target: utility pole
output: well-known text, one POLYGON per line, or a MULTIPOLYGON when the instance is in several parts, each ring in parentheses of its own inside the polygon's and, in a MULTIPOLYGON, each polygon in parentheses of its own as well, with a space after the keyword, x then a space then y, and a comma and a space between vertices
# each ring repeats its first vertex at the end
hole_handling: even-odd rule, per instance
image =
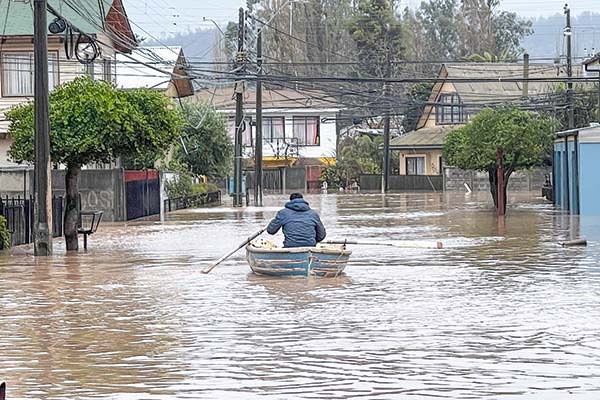
MULTIPOLYGON (((243 100, 244 84, 243 80, 238 78, 235 83, 236 103, 236 111, 235 120, 236 128, 234 144, 234 190, 233 207, 242 207, 242 156, 243 112, 243 100)), ((239 8, 238 31, 238 49, 236 59, 237 70, 236 74, 241 77, 244 73, 246 56, 244 50, 245 29, 244 8, 239 8)))
POLYGON ((258 31, 257 42, 257 60, 258 74, 259 78, 256 82, 256 123, 255 146, 255 166, 254 201, 255 205, 262 206, 262 189, 263 180, 262 173, 262 160, 263 156, 262 139, 262 82, 259 77, 263 74, 262 67, 262 29, 258 31))
MULTIPOLYGON (((564 12, 566 16, 566 27, 564 33, 566 37, 567 47, 567 77, 572 78, 572 34, 571 25, 570 10, 567 3, 564 7, 564 12)), ((573 84, 572 79, 569 79, 567 83, 567 99, 568 121, 568 129, 575 129, 574 112, 573 84)))
MULTIPOLYGON (((389 174, 390 166, 389 155, 390 127, 390 121, 391 105, 389 100, 390 94, 390 85, 388 81, 384 85, 384 101, 385 107, 383 141, 383 166, 382 170, 383 174, 381 191, 383 195, 388 192, 389 186, 389 174)), ((390 55, 389 40, 385 41, 389 43, 386 50, 386 78, 391 78, 391 64, 390 55)), ((389 28, 386 33, 386 39, 389 34, 389 28)))
POLYGON ((36 256, 48 256, 52 254, 52 237, 50 229, 52 225, 51 198, 50 142, 49 137, 49 119, 48 62, 47 39, 47 0, 34 0, 34 89, 35 129, 35 149, 34 182, 35 191, 34 206, 34 251, 36 256))
POLYGON ((530 58, 528 53, 523 54, 523 79, 524 77, 523 86, 523 97, 526 98, 528 97, 528 87, 529 81, 528 83, 529 75, 529 64, 530 58))

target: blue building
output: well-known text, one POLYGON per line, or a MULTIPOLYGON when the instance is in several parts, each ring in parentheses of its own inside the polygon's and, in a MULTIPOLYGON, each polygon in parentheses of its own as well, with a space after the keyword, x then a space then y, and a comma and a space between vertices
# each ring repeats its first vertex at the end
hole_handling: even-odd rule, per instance
POLYGON ((554 190, 554 202, 556 206, 573 214, 590 215, 600 215, 600 124, 586 128, 581 128, 557 133, 554 144, 553 186, 554 190))

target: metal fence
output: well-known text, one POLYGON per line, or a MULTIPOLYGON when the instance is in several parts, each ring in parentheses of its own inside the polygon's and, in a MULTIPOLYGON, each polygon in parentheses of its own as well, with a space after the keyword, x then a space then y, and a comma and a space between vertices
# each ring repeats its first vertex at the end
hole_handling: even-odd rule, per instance
MULTIPOLYGON (((390 191, 443 191, 443 175, 390 175, 388 183, 390 191)), ((381 191, 382 176, 378 174, 376 175, 360 175, 360 186, 362 191, 381 191)))
MULTIPOLYGON (((19 197, 8 197, 0 198, 0 214, 6 218, 7 226, 10 236, 11 246, 33 243, 34 221, 34 202, 32 197, 26 198, 19 197)), ((52 231, 53 237, 58 237, 63 235, 64 200, 62 196, 53 196, 52 201, 52 231)), ((3 246, 0 241, 0 248, 3 246)))
POLYGON ((190 197, 183 197, 168 199, 164 200, 164 208, 166 212, 177 211, 175 210, 197 207, 207 205, 216 205, 221 204, 221 191, 217 191, 190 197))

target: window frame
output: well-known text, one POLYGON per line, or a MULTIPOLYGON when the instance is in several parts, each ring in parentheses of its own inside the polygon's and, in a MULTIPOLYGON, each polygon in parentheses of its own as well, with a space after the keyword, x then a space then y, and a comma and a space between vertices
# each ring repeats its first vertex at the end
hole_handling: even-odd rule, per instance
POLYGON ((459 94, 455 92, 450 93, 441 93, 437 102, 435 112, 437 125, 452 125, 461 124, 466 122, 465 108, 459 94), (449 121, 445 121, 446 112, 449 112, 449 121), (443 100, 449 98, 451 102, 446 102, 443 100))
POLYGON ((296 126, 296 121, 304 120, 304 143, 297 142, 297 146, 307 147, 311 147, 320 146, 320 138, 321 140, 320 133, 321 135, 320 126, 320 117, 312 115, 298 115, 296 116, 292 116, 292 138, 296 138, 295 132, 296 126), (308 120, 313 118, 316 122, 317 130, 317 143, 307 144, 308 132, 308 120))
POLYGON ((410 156, 406 156, 405 159, 405 173, 406 175, 415 176, 422 176, 427 175, 426 172, 426 157, 421 155, 412 155, 410 156), (423 161, 423 174, 419 174, 418 171, 418 166, 419 165, 415 164, 415 169, 416 173, 409 173, 409 159, 412 160, 422 159, 423 161))
POLYGON ((285 141, 286 137, 286 118, 283 116, 262 116, 262 141, 269 143, 276 143, 277 140, 285 141), (273 126, 272 121, 276 119, 281 120, 282 124, 282 129, 283 137, 273 137, 273 126), (268 137, 265 134, 265 130, 266 124, 264 123, 268 120, 270 121, 269 125, 270 131, 268 137))
MULTIPOLYGON (((6 50, 1 52, 0 53, 0 84, 1 88, 0 93, 1 97, 6 98, 27 98, 34 97, 35 93, 35 69, 34 50, 6 50), (32 69, 32 80, 33 94, 6 94, 6 83, 5 74, 6 70, 4 57, 7 55, 21 55, 23 54, 27 54, 31 55, 32 69)), ((60 52, 57 50, 49 50, 47 55, 51 54, 55 56, 56 66, 54 73, 54 81, 55 85, 53 87, 49 87, 49 91, 52 91, 56 86, 60 85, 60 52)), ((50 56, 49 61, 50 64, 50 56)))

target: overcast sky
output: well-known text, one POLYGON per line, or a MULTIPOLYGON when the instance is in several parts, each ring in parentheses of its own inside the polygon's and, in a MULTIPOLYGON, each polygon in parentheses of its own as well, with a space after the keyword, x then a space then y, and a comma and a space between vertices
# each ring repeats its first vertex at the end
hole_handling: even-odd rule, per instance
MULTIPOLYGON (((246 0, 202 0, 193 2, 189 0, 124 0, 126 9, 129 17, 132 21, 134 30, 144 36, 161 36, 183 31, 192 30, 202 27, 211 27, 213 23, 203 21, 203 17, 210 18, 221 24, 237 18, 237 9, 245 4, 246 0)), ((525 17, 532 17, 542 15, 550 15, 562 12, 566 0, 502 0, 502 9, 516 12, 525 17)), ((577 14, 587 11, 600 13, 600 0, 571 0, 569 4, 573 13, 577 14)), ((401 6, 417 7, 422 0, 401 0, 401 6)))

